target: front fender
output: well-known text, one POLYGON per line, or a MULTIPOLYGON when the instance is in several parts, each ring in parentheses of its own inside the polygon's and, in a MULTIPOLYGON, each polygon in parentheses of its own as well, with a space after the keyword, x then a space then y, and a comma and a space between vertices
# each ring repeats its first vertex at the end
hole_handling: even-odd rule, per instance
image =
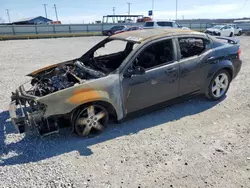
POLYGON ((67 89, 65 89, 38 99, 38 103, 39 102, 46 105, 45 117, 57 115, 61 115, 66 114, 72 112, 76 108, 84 104, 97 101, 101 101, 106 102, 112 105, 116 112, 118 119, 120 119, 124 116, 121 96, 120 93, 120 89, 119 76, 113 75, 81 84, 67 89))

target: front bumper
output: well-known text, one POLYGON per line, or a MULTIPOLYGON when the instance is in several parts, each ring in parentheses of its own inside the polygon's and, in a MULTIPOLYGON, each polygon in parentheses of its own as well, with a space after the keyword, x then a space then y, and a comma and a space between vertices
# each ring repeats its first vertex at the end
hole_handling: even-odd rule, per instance
POLYGON ((24 114, 22 114, 21 109, 22 108, 18 108, 15 101, 14 101, 10 103, 9 108, 9 112, 12 123, 15 127, 16 130, 20 133, 24 133, 27 128, 26 129, 27 122, 26 124, 27 119, 26 119, 24 114))
POLYGON ((12 102, 9 105, 9 114, 13 125, 15 126, 16 130, 20 133, 29 132, 29 131, 34 129, 37 123, 35 122, 39 122, 39 120, 43 117, 44 111, 41 110, 40 106, 38 106, 35 100, 36 97, 27 94, 23 86, 20 86, 16 92, 11 95, 12 102))
POLYGON ((213 36, 220 36, 220 33, 215 31, 207 31, 206 29, 205 33, 213 36))

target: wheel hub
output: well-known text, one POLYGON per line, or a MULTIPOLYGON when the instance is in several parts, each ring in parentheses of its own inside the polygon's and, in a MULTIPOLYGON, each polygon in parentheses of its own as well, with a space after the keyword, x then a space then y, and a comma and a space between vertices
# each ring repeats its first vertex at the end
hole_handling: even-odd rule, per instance
POLYGON ((81 135, 86 136, 89 134, 92 129, 98 129, 96 130, 102 131, 104 127, 101 122, 102 122, 101 120, 105 117, 105 113, 101 110, 97 108, 93 105, 94 106, 89 106, 89 107, 84 109, 81 113, 86 115, 80 115, 76 121, 76 125, 77 125, 78 132, 81 132, 81 135))
POLYGON ((225 73, 223 73, 219 75, 215 78, 214 83, 212 88, 212 92, 215 97, 221 97, 226 91, 228 87, 229 82, 228 77, 225 73))

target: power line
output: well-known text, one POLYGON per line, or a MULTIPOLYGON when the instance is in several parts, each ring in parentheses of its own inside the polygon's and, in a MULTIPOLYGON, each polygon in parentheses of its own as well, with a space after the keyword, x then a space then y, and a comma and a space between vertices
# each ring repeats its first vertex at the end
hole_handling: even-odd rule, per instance
MULTIPOLYGON (((216 0, 206 3, 204 3, 196 6, 199 6, 197 7, 207 5, 209 4, 216 3, 222 0, 216 0)), ((194 5, 193 4, 193 6, 194 6, 194 5)))
POLYGON ((240 12, 245 6, 248 0, 245 0, 243 4, 239 9, 240 12))
POLYGON ((46 6, 49 4, 43 4, 45 12, 45 16, 47 19, 47 13, 46 6))
MULTIPOLYGON (((211 4, 214 3, 216 3, 222 0, 213 0, 213 1, 206 3, 195 5, 197 4, 185 6, 185 9, 191 7, 195 7, 193 6, 198 7, 211 4)), ((177 9, 177 11, 179 7, 177 6, 179 5, 177 1, 177 0, 176 1, 177 9)), ((159 11, 161 10, 157 10, 155 11, 159 11)))
POLYGON ((11 23, 9 11, 9 9, 6 9, 6 12, 8 17, 9 23, 11 23))
POLYGON ((57 21, 58 21, 57 8, 56 4, 54 4, 54 6, 56 17, 57 21))

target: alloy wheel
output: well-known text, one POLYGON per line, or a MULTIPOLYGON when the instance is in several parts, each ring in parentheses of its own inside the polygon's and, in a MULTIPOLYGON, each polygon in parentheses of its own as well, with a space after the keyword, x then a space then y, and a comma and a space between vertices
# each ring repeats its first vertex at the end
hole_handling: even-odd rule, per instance
POLYGON ((75 129, 77 134, 83 136, 87 136, 89 135, 91 131, 95 130, 99 131, 103 131, 108 120, 108 114, 106 110, 102 106, 96 105, 93 104, 83 109, 78 115, 75 121, 75 129))
POLYGON ((219 74, 214 80, 212 86, 212 95, 217 98, 219 98, 225 94, 228 88, 229 84, 229 79, 227 74, 223 73, 219 74))

